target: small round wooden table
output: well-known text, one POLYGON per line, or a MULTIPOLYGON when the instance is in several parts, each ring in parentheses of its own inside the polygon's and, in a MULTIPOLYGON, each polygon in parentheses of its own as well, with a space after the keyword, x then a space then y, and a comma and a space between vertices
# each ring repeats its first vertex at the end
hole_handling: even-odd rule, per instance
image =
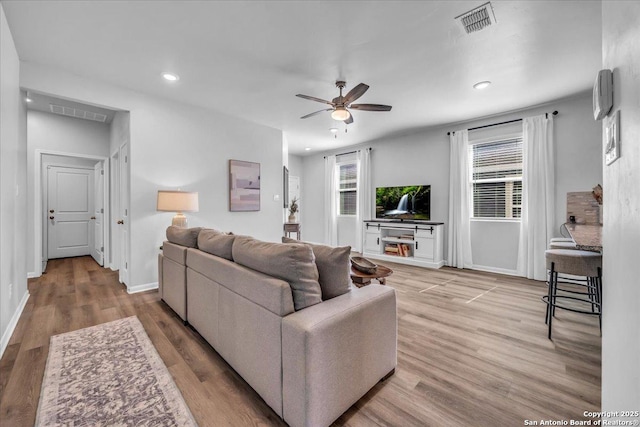
POLYGON ((386 277, 390 276, 394 272, 389 268, 384 266, 378 265, 374 273, 365 273, 356 269, 352 265, 350 274, 352 282, 355 286, 360 287, 365 286, 371 284, 371 279, 376 279, 380 284, 385 285, 386 283, 386 277))

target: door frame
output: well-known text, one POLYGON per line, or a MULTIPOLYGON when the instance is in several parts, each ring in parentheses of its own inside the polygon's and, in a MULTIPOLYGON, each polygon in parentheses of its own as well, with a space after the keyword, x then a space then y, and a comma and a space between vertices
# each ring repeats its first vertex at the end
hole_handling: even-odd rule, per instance
MULTIPOLYGON (((85 154, 65 152, 52 150, 36 149, 34 161, 34 211, 34 245, 35 277, 41 277, 43 270, 43 252, 42 248, 43 242, 43 226, 42 219, 44 214, 44 210, 42 198, 43 194, 42 181, 42 159, 43 155, 49 155, 80 158, 99 161, 103 161, 103 166, 105 170, 103 201, 104 206, 110 206, 109 193, 109 157, 85 154)), ((109 232, 109 227, 107 222, 109 213, 105 207, 105 222, 103 226, 105 233, 109 232)), ((105 251, 108 247, 109 242, 105 242, 105 251)), ((105 258, 104 263, 108 262, 105 258)))

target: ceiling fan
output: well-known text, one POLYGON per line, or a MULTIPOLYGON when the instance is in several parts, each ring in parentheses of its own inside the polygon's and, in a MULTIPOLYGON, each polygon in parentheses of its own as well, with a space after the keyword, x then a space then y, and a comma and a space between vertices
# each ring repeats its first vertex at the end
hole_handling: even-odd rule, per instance
POLYGON ((336 81, 336 86, 340 91, 339 96, 329 101, 307 95, 297 94, 296 96, 302 98, 330 105, 333 107, 314 112, 301 117, 303 119, 313 116, 326 111, 332 111, 331 116, 334 120, 343 121, 347 124, 353 123, 353 118, 348 109, 364 111, 389 111, 393 108, 387 105, 375 104, 354 104, 352 103, 361 97, 370 87, 362 82, 352 89, 343 97, 342 90, 346 85, 346 81, 336 81))

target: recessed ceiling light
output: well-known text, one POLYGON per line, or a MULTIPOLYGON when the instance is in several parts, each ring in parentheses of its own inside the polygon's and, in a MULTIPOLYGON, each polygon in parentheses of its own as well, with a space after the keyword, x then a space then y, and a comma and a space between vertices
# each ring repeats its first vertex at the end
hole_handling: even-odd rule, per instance
POLYGON ((28 97, 24 100, 27 100, 25 101, 29 103, 33 102, 31 98, 28 97))
POLYGON ((164 72, 166 73, 162 73, 162 77, 166 80, 172 82, 178 81, 179 80, 179 76, 175 74, 164 72))
POLYGON ((476 89, 480 90, 486 88, 491 85, 491 82, 489 81, 482 81, 473 85, 473 88, 476 89))
POLYGON ((331 133, 335 133, 334 134, 338 132, 338 129, 334 127, 333 127, 329 129, 331 133))
POLYGON ((309 151, 312 149, 310 147, 306 147, 305 150, 305 151, 309 151))

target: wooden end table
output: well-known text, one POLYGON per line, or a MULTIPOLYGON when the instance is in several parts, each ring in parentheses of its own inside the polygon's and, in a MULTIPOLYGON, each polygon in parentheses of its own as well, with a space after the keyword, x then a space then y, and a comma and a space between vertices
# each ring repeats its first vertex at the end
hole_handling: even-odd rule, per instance
POLYGON ((389 268, 384 266, 378 265, 374 273, 365 273, 356 269, 352 265, 350 274, 352 282, 355 286, 360 287, 365 286, 371 284, 371 280, 375 279, 382 285, 386 285, 386 277, 390 276, 394 272, 389 268))
POLYGON ((297 223, 285 223, 284 226, 284 232, 286 237, 290 237, 291 232, 292 233, 296 233, 296 236, 297 240, 301 240, 301 224, 297 223))

